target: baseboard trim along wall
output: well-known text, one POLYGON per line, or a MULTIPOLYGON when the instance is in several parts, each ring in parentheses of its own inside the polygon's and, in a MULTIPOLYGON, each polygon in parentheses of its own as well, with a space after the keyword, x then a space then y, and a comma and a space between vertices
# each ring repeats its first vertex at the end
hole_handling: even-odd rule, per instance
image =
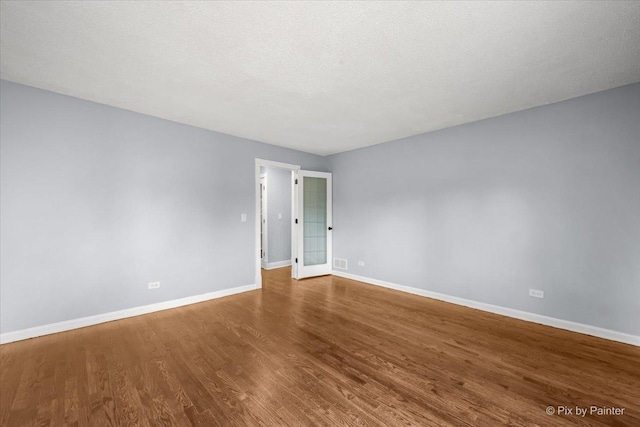
POLYGON ((332 274, 336 276, 362 282, 395 290, 472 308, 492 313, 549 326, 589 335, 636 346, 640 346, 640 336, 633 335, 598 327, 550 317, 533 313, 518 310, 470 300, 397 284, 334 270, 332 274))
POLYGON ((137 307, 91 316, 54 323, 6 333, 0 334, 0 344, 3 344, 50 334, 62 332, 94 325, 141 315, 197 303, 258 289, 258 285, 252 284, 193 296, 137 307))
POLYGON ((291 260, 283 260, 285 261, 280 261, 268 263, 265 269, 266 270, 268 270, 290 266, 292 265, 291 260))

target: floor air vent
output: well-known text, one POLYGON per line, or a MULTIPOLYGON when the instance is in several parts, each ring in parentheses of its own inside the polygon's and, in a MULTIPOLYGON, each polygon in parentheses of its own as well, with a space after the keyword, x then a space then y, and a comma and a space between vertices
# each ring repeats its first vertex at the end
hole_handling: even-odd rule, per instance
POLYGON ((343 270, 347 270, 347 261, 346 259, 334 258, 333 263, 333 268, 341 269, 343 270))

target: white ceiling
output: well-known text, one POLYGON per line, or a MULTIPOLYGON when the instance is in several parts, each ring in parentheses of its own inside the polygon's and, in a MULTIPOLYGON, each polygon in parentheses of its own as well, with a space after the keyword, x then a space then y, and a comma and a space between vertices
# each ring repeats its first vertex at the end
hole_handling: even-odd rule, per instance
POLYGON ((640 81, 640 2, 207 2, 140 2, 2 1, 1 8, 0 74, 4 79, 213 130, 319 154, 331 154, 498 115, 640 81))

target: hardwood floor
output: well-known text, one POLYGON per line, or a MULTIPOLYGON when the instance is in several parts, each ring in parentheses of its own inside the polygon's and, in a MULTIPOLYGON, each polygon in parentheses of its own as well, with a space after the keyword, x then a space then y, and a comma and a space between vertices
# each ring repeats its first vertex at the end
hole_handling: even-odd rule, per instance
POLYGON ((265 271, 263 289, 198 304, 1 346, 0 385, 0 424, 10 426, 101 426, 158 425, 248 426, 360 425, 481 426, 512 425, 640 425, 640 348, 508 318, 330 276, 292 283, 289 268, 265 271), (625 408, 623 415, 576 414, 575 407, 625 408), (573 415, 547 415, 546 407, 570 406, 573 415))

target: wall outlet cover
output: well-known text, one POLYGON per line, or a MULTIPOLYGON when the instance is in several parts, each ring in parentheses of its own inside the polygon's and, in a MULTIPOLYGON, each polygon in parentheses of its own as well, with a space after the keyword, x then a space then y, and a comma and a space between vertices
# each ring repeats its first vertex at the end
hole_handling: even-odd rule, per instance
POLYGON ((544 298, 544 293, 542 290, 530 289, 529 290, 529 296, 539 298, 544 298))
POLYGON ((150 282, 148 285, 148 289, 156 289, 160 287, 160 282, 150 282))

